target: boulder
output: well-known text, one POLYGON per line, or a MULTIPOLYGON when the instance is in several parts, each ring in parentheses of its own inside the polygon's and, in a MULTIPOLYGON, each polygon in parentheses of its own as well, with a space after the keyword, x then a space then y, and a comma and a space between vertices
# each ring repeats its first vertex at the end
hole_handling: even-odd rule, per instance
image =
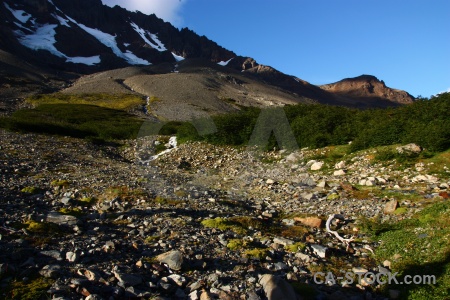
POLYGON ((262 286, 266 296, 268 300, 281 300, 279 299, 288 300, 297 300, 297 296, 292 286, 288 282, 281 278, 270 274, 266 274, 261 277, 259 282, 262 286))
POLYGON ((394 199, 386 203, 384 209, 384 213, 386 214, 390 214, 394 212, 398 207, 398 201, 394 199))
POLYGON ((160 262, 167 264, 170 269, 177 271, 177 270, 181 270, 181 268, 183 261, 183 256, 181 252, 176 250, 174 250, 158 255, 156 259, 160 262))
POLYGON ((422 152, 423 148, 420 146, 416 144, 412 143, 409 144, 397 147, 396 150, 399 154, 403 154, 403 153, 407 154, 410 153, 418 154, 418 153, 422 152))

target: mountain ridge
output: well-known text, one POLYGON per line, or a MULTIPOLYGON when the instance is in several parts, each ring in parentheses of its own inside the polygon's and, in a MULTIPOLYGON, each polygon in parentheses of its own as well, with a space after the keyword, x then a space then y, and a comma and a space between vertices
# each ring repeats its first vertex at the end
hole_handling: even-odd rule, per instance
MULTIPOLYGON (((204 80, 216 80, 221 87, 216 89, 216 93, 211 94, 211 89, 196 88, 196 94, 186 89, 193 88, 192 81, 185 84, 185 94, 211 99, 201 109, 206 109, 211 102, 223 99, 232 99, 250 106, 269 105, 281 105, 306 102, 314 102, 363 108, 394 106, 413 102, 414 98, 406 92, 388 88, 382 81, 372 79, 368 83, 376 93, 367 92, 364 84, 354 83, 356 79, 346 79, 333 84, 317 86, 299 78, 281 72, 272 67, 258 63, 253 58, 240 56, 204 36, 200 36, 188 28, 179 29, 153 15, 146 15, 140 12, 131 12, 118 6, 110 7, 102 4, 101 0, 78 0, 69 2, 61 0, 24 0, 16 1, 6 0, 0 7, 0 49, 4 53, 0 57, 0 62, 4 68, 0 71, 3 78, 0 83, 0 95, 5 98, 24 97, 31 93, 53 92, 63 90, 75 84, 75 79, 79 78, 78 83, 83 82, 82 77, 114 70, 115 75, 123 70, 124 74, 115 76, 124 83, 127 79, 127 68, 134 66, 142 69, 142 74, 149 71, 145 78, 153 74, 158 74, 175 82, 174 76, 169 74, 182 72, 202 74, 204 80), (230 90, 229 82, 216 79, 228 76, 235 80, 233 92, 223 93, 230 90), (247 90, 249 86, 238 82, 252 82, 254 88, 247 90), (24 77, 30 88, 23 88, 24 77), (250 97, 243 97, 254 91, 258 92, 250 97), (259 100, 273 96, 273 101, 259 100), (24 64, 17 64, 16 60, 23 60, 24 64), (184 65, 182 71, 178 69, 180 65, 184 65), (208 92, 209 96, 199 95, 208 92)), ((147 87, 143 96, 154 96, 152 90, 147 87)), ((166 99, 165 94, 157 96, 166 99)))

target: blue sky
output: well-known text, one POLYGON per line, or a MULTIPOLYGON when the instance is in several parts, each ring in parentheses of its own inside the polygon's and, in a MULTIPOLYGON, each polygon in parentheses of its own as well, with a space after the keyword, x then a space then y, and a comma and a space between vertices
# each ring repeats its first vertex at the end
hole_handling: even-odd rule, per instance
POLYGON ((296 76, 313 84, 324 84, 363 74, 373 75, 384 81, 390 87, 406 90, 414 96, 422 95, 427 97, 450 89, 450 1, 446 0, 376 0, 308 0, 145 0, 103 0, 104 3, 121 5, 131 10, 140 10, 146 13, 153 13, 180 28, 187 27, 199 34, 207 37, 239 55, 253 57, 261 64, 269 65, 285 73, 296 76))

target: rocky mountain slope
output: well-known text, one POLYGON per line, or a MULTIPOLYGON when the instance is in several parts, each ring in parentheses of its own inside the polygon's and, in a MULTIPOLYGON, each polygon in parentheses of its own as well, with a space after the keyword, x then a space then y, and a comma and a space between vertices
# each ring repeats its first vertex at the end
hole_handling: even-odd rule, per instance
MULTIPOLYGON (((364 219, 378 216, 383 221, 398 221, 422 210, 427 203, 437 203, 448 199, 450 181, 433 174, 433 163, 417 163, 413 168, 399 169, 395 162, 384 164, 373 161, 374 150, 337 158, 336 162, 312 158, 331 156, 332 148, 315 150, 299 150, 292 153, 280 152, 261 153, 228 147, 220 147, 197 143, 184 144, 150 162, 145 162, 158 143, 164 143, 166 138, 146 138, 135 141, 124 141, 124 147, 97 146, 79 139, 28 134, 22 135, 1 131, 2 147, 0 154, 0 297, 8 299, 57 297, 67 299, 136 299, 160 297, 167 299, 285 299, 346 299, 387 299, 380 291, 380 286, 363 278, 352 283, 323 284, 315 283, 314 273, 336 270, 377 274, 386 274, 408 254, 401 249, 409 245, 398 246, 397 255, 382 257, 379 263, 372 254, 381 244, 363 231, 364 219), (356 239, 347 246, 324 228, 329 214, 342 214, 345 222, 333 222, 331 228, 345 238, 356 239)), ((422 228, 422 242, 440 232, 435 227, 429 232, 422 228)), ((395 299, 401 293, 396 286, 389 288, 390 299, 395 299)))
POLYGON ((106 90, 114 92, 133 89, 146 97, 155 96, 168 102, 164 109, 172 110, 174 101, 180 101, 180 107, 188 105, 187 110, 197 106, 190 115, 197 115, 200 110, 214 113, 230 111, 230 105, 222 104, 221 99, 229 99, 237 104, 254 106, 281 105, 302 102, 318 102, 328 104, 361 107, 383 107, 413 102, 413 97, 406 93, 387 88, 384 84, 370 80, 365 83, 359 79, 318 87, 296 77, 284 74, 269 66, 259 64, 252 58, 239 56, 205 37, 201 36, 186 28, 180 30, 152 15, 148 16, 138 12, 130 12, 117 6, 113 8, 103 5, 100 0, 78 0, 69 2, 61 0, 28 0, 14 1, 6 0, 0 6, 0 60, 1 68, 0 97, 5 102, 12 103, 11 99, 25 97, 31 94, 57 91, 72 83, 74 79, 87 74, 88 78, 81 78, 75 85, 79 89, 94 93, 106 90), (107 84, 103 77, 112 69, 116 82, 112 80, 107 84), (167 87, 176 84, 177 90, 174 97, 173 90, 159 86, 160 82, 168 82, 167 87), (130 79, 129 66, 139 69, 138 74, 130 79), (186 73, 194 75, 176 77, 175 73, 186 73))

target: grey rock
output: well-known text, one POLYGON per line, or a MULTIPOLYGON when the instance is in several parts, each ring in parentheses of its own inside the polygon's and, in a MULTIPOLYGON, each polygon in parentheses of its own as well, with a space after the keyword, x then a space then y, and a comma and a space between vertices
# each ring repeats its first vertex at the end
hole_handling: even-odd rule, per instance
POLYGON ((260 282, 268 299, 269 300, 277 300, 281 299, 286 300, 297 300, 297 296, 292 286, 288 282, 281 278, 270 274, 265 274, 260 278, 260 282))
POLYGON ((396 149, 398 153, 402 154, 403 153, 419 153, 423 150, 422 147, 416 144, 412 143, 409 144, 397 147, 396 149))
POLYGON ((59 265, 46 265, 39 271, 40 275, 41 275, 47 278, 58 278, 61 272, 61 266, 59 265))
POLYGON ((70 262, 75 262, 79 259, 79 255, 77 253, 73 252, 67 252, 66 255, 66 260, 70 262))
POLYGON ((180 275, 176 274, 171 274, 173 275, 169 275, 168 278, 176 284, 181 287, 182 286, 186 283, 186 278, 180 275))
POLYGON ((311 247, 314 253, 315 254, 321 258, 326 258, 327 247, 317 244, 312 244, 311 247))
POLYGON ((46 217, 46 221, 60 225, 65 225, 72 226, 76 225, 81 222, 75 217, 70 215, 64 215, 57 212, 49 212, 46 217))
POLYGON ((122 283, 126 286, 134 286, 138 285, 142 283, 142 279, 140 276, 129 274, 125 274, 117 272, 114 272, 114 275, 117 280, 122 283))
POLYGON ((41 255, 51 257, 59 261, 63 260, 62 256, 60 252, 55 250, 52 250, 48 251, 41 251, 40 253, 41 255))
POLYGON ((280 237, 275 237, 273 240, 273 242, 284 246, 290 245, 294 244, 294 241, 291 240, 286 238, 280 237))
POLYGON ((183 256, 181 252, 176 250, 174 250, 158 255, 156 259, 160 262, 167 264, 169 268, 176 271, 181 270, 182 265, 183 261, 183 256))
POLYGON ((84 299, 87 300, 102 300, 105 298, 103 298, 99 295, 96 294, 92 294, 88 296, 84 299))

